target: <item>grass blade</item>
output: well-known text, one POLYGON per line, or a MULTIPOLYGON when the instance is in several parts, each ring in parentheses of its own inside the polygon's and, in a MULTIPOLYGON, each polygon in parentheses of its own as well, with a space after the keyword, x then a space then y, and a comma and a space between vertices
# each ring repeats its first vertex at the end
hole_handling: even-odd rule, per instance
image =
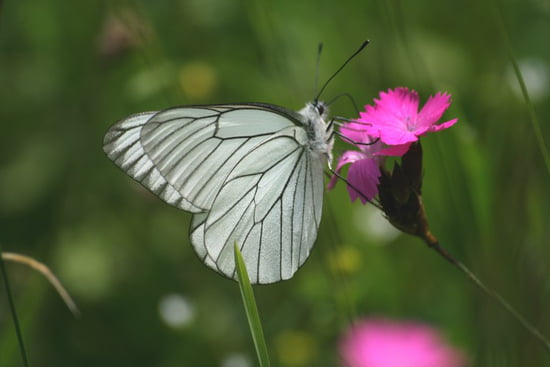
POLYGON ((252 288, 248 275, 246 267, 243 260, 242 255, 236 243, 235 244, 234 250, 236 269, 238 278, 238 282, 249 326, 255 347, 260 367, 269 367, 270 363, 266 344, 252 288))
POLYGON ((494 0, 493 5, 497 24, 502 37, 512 65, 514 73, 519 84, 528 112, 537 143, 548 173, 550 174, 550 154, 536 113, 532 102, 529 95, 528 90, 517 61, 514 54, 512 45, 504 21, 504 17, 502 13, 501 4, 499 0, 494 0))
MULTIPOLYGON (((16 309, 11 290, 7 276, 7 272, 5 268, 5 264, 1 255, 0 258, 0 270, 6 291, 8 302, 10 309, 15 328, 22 359, 24 367, 28 367, 29 365, 28 359, 24 343, 21 329, 17 314, 16 309)), ((2 254, 2 248, 0 244, 0 254, 2 254)))

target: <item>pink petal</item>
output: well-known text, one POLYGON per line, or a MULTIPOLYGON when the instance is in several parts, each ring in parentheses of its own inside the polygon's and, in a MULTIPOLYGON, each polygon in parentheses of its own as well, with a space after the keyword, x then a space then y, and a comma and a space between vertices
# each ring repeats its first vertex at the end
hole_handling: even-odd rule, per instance
POLYGON ((410 91, 406 88, 401 87, 394 90, 390 90, 380 93, 380 99, 375 100, 375 107, 369 106, 365 106, 366 112, 360 113, 360 117, 359 121, 370 124, 370 126, 366 126, 366 130, 369 135, 380 138, 385 143, 391 145, 401 144, 416 141, 415 131, 411 131, 410 126, 416 126, 416 122, 418 111, 419 97, 415 91, 410 91))
MULTIPOLYGON (((430 97, 420 112, 418 113, 419 97, 417 92, 403 87, 399 87, 380 93, 380 99, 375 99, 375 106, 365 105, 365 112, 360 112, 360 117, 353 126, 351 123, 344 134, 354 142, 365 142, 370 141, 374 138, 378 138, 384 143, 391 146, 398 145, 406 145, 418 140, 418 137, 430 132, 434 132, 445 129, 453 125, 457 120, 451 120, 439 125, 435 125, 449 106, 451 102, 449 94, 439 92, 435 95, 430 97)), ((396 155, 401 154, 403 148, 388 149, 377 155, 396 155)), ((368 154, 373 154, 364 150, 362 145, 357 145, 368 154)))
POLYGON ((436 123, 442 116, 445 111, 451 104, 450 95, 446 93, 442 93, 438 92, 435 96, 430 97, 419 113, 418 115, 417 124, 418 127, 423 127, 428 128, 436 123))
POLYGON ((378 187, 380 171, 377 161, 375 159, 365 158, 360 160, 353 162, 348 171, 347 179, 349 183, 347 187, 350 198, 352 202, 359 198, 363 204, 375 197, 378 193, 378 187))
MULTIPOLYGON (((365 142, 362 144, 357 144, 358 148, 368 157, 374 157, 378 151, 382 150, 385 146, 379 138, 376 142, 375 140, 369 137, 369 141, 365 142)), ((378 162, 381 163, 380 159, 378 162)))
MULTIPOLYGON (((339 174, 343 166, 350 163, 366 158, 366 155, 359 151, 345 151, 341 156, 338 161, 337 166, 335 171, 339 174)), ((332 190, 335 186, 339 178, 335 175, 333 175, 330 180, 327 186, 327 190, 332 190)))
POLYGON ((411 144, 412 143, 405 143, 407 144, 396 145, 383 149, 375 153, 375 155, 380 156, 403 156, 408 150, 411 144))
POLYGON ((450 127, 455 124, 458 120, 457 118, 445 122, 437 125, 433 125, 430 130, 431 132, 435 132, 446 129, 450 127))
POLYGON ((362 122, 351 122, 343 125, 341 129, 340 128, 340 133, 348 139, 343 140, 353 144, 358 143, 370 143, 371 139, 367 132, 368 125, 362 122))
POLYGON ((376 109, 385 110, 403 121, 408 117, 417 117, 419 102, 419 97, 417 92, 404 87, 398 87, 393 90, 389 89, 387 93, 381 92, 380 95, 380 99, 376 101, 376 109))
POLYGON ((358 121, 365 124, 365 131, 370 135, 375 138, 381 138, 381 132, 388 130, 393 130, 398 132, 403 131, 407 131, 407 128, 403 121, 396 116, 392 115, 386 111, 381 110, 374 113, 368 114, 364 113, 360 113, 360 118, 358 121))
POLYGON ((379 131, 378 136, 382 142, 388 145, 399 145, 413 142, 419 140, 415 131, 402 130, 387 128, 379 131))

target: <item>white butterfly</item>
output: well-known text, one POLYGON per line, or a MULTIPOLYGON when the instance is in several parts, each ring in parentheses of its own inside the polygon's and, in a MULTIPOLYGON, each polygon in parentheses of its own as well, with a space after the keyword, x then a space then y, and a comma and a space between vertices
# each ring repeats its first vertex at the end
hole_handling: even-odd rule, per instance
POLYGON ((322 212, 324 184, 323 167, 332 160, 333 133, 332 124, 325 119, 329 111, 324 103, 314 100, 297 113, 278 106, 259 103, 178 107, 160 111, 131 115, 112 126, 105 135, 103 148, 110 159, 132 177, 169 204, 192 213, 193 217, 190 230, 190 239, 194 249, 204 263, 224 276, 236 278, 233 248, 235 242, 239 245, 252 283, 271 283, 291 278, 308 257, 316 239, 322 212))

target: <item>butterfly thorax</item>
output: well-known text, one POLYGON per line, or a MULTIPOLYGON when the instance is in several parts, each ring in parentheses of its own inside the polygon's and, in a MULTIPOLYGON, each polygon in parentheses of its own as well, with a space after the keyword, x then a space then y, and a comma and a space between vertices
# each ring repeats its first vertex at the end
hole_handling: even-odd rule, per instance
POLYGON ((324 102, 318 101, 308 102, 305 107, 298 112, 302 118, 302 122, 308 135, 310 148, 312 152, 324 157, 330 165, 332 161, 333 133, 333 129, 332 124, 327 122, 326 120, 328 116, 328 107, 324 102))

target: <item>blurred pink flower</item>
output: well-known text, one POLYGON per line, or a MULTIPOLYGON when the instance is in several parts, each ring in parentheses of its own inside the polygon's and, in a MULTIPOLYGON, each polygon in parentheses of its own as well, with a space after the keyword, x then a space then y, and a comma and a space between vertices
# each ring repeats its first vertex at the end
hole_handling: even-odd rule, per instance
POLYGON ((389 147, 378 154, 402 156, 407 150, 411 143, 417 141, 418 137, 430 132, 435 132, 448 128, 457 122, 456 118, 437 125, 436 124, 451 103, 449 94, 438 92, 435 96, 431 96, 419 112, 419 97, 417 92, 404 87, 399 87, 394 89, 390 89, 386 92, 380 92, 380 98, 375 100, 375 106, 365 105, 366 112, 361 112, 360 117, 356 123, 363 127, 364 132, 374 138, 378 138, 389 147))
POLYGON ((398 322, 380 318, 365 320, 351 328, 341 342, 340 351, 346 367, 466 367, 462 354, 445 343, 438 332, 426 325, 414 322, 398 322))

